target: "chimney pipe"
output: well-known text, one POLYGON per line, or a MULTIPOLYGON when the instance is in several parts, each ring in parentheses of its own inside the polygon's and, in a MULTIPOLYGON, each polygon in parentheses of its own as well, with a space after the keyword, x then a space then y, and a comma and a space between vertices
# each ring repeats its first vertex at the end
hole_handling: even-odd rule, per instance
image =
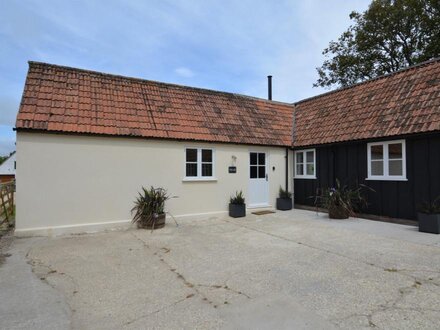
POLYGON ((270 75, 267 76, 268 80, 268 100, 272 100, 272 76, 270 75))

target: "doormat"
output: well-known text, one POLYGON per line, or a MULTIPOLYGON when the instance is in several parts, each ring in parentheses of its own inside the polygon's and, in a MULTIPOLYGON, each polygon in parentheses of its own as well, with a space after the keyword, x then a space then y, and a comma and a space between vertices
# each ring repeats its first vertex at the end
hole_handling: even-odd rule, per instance
POLYGON ((264 215, 274 213, 276 212, 268 210, 262 210, 264 211, 260 211, 252 212, 252 214, 257 215, 264 215))

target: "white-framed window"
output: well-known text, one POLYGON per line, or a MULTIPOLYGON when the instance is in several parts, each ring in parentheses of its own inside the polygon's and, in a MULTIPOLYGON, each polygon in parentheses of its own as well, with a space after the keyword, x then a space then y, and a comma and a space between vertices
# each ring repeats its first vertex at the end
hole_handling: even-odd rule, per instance
POLYGON ((405 140, 393 140, 395 141, 376 142, 367 144, 368 174, 367 180, 385 180, 406 181, 406 153, 405 140))
POLYGON ((189 147, 185 149, 185 158, 184 181, 200 181, 215 180, 215 154, 214 149, 204 148, 189 147))
POLYGON ((316 179, 316 154, 315 149, 307 149, 305 150, 301 150, 295 151, 295 178, 316 179))

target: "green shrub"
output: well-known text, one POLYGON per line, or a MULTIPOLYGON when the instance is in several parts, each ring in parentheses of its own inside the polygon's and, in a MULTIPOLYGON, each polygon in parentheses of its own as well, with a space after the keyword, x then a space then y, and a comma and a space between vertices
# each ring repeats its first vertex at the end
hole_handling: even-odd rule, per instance
POLYGON ((287 199, 291 199, 292 195, 292 193, 286 190, 284 190, 280 185, 279 192, 279 198, 287 199))
POLYGON ((235 196, 231 196, 230 199, 230 204, 237 204, 241 205, 245 204, 245 199, 243 195, 242 191, 237 192, 236 191, 235 196))
POLYGON ((419 212, 427 214, 440 214, 440 196, 439 196, 432 202, 426 202, 426 201, 421 203, 418 208, 419 212))
POLYGON ((154 227, 155 222, 159 215, 164 214, 165 203, 170 197, 165 189, 161 188, 157 188, 151 187, 148 189, 142 187, 142 191, 134 202, 134 206, 131 211, 134 215, 133 219, 133 223, 140 223, 144 227, 147 225, 153 225, 154 227))
POLYGON ((354 216, 356 211, 360 210, 362 207, 366 207, 367 203, 366 199, 362 196, 362 189, 366 188, 374 192, 374 190, 364 185, 360 185, 356 188, 352 189, 345 185, 343 186, 341 185, 339 180, 337 178, 335 187, 326 188, 322 191, 321 195, 315 196, 315 206, 324 208, 330 211, 339 209, 340 210, 348 215, 354 216))

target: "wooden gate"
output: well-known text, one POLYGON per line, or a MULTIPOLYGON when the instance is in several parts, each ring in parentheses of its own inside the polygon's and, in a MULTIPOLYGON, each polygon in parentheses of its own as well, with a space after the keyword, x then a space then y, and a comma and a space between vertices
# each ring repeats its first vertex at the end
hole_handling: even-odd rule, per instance
POLYGON ((15 215, 14 212, 14 202, 15 184, 15 180, 0 184, 0 225, 6 223, 7 221, 9 225, 12 225, 12 222, 15 215))

